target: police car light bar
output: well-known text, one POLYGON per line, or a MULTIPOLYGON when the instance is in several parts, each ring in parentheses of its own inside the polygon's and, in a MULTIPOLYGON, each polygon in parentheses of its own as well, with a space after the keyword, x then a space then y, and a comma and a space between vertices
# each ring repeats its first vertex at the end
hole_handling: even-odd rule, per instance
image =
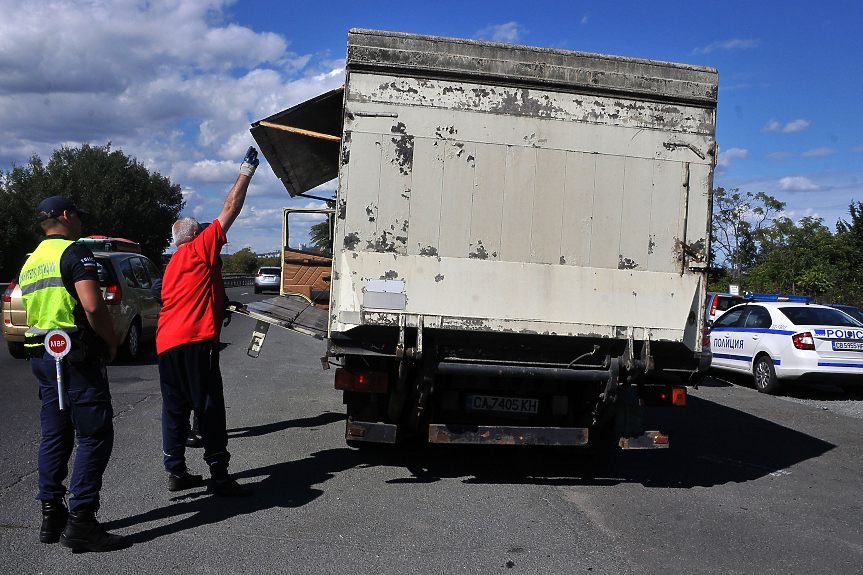
POLYGON ((811 296, 776 294, 765 294, 748 292, 744 292, 744 298, 755 301, 776 301, 785 302, 808 303, 813 303, 815 299, 811 296))

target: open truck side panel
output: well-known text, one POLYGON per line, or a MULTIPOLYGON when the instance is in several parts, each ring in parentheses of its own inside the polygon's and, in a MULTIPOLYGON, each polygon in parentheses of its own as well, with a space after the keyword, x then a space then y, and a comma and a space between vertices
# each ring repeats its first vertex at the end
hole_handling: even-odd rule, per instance
POLYGON ((338 133, 342 146, 304 173, 338 173, 328 324, 329 355, 340 363, 335 386, 345 391, 349 441, 386 441, 418 434, 432 441, 461 442, 581 444, 590 430, 612 419, 629 384, 646 384, 645 373, 666 371, 692 378, 705 366, 702 343, 715 141, 717 72, 710 68, 541 48, 354 29, 349 34, 345 87, 252 126, 255 138, 292 196, 306 191, 321 178, 302 176, 297 164, 324 135, 338 133), (330 119, 309 120, 308 110, 328 98, 331 115, 337 97, 343 96, 339 126, 330 119), (309 135, 283 129, 299 122, 309 135))

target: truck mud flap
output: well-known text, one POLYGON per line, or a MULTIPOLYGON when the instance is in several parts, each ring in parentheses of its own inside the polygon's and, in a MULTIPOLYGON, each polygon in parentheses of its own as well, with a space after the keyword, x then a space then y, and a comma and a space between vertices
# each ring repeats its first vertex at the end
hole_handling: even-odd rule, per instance
POLYGON ((345 440, 352 442, 387 443, 392 444, 396 442, 396 425, 380 423, 355 421, 350 417, 347 422, 345 440))
POLYGON ((583 428, 482 426, 429 424, 429 443, 521 445, 576 446, 588 444, 588 429, 583 428))
POLYGON ((621 448, 626 450, 637 449, 667 449, 669 446, 669 438, 667 434, 657 431, 647 431, 641 435, 634 437, 624 437, 620 438, 619 444, 621 448))
POLYGON ((287 295, 252 303, 243 306, 237 305, 229 305, 228 309, 233 312, 249 316, 257 320, 298 332, 317 339, 324 339, 327 335, 329 310, 317 307, 304 297, 297 295, 287 295))

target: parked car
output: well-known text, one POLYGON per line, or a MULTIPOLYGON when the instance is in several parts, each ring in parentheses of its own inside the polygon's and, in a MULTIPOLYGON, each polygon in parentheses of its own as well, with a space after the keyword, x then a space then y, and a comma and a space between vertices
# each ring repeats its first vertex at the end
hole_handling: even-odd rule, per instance
POLYGON ((26 324, 26 315, 21 298, 21 290, 16 278, 6 289, 3 295, 2 309, 3 323, 3 332, 6 339, 9 352, 11 356, 17 359, 27 358, 24 347, 24 332, 29 328, 26 324))
POLYGON ((758 392, 777 394, 783 381, 831 383, 847 387, 863 384, 863 323, 840 311, 828 306, 788 302, 753 302, 732 307, 715 322, 709 334, 709 342, 712 354, 712 368, 753 375, 758 392))
POLYGON ((254 292, 258 294, 265 290, 280 290, 281 276, 281 270, 277 267, 261 267, 258 271, 255 277, 255 283, 254 292))
POLYGON ((853 306, 835 304, 830 306, 831 307, 838 309, 858 320, 858 321, 863 322, 863 310, 853 306))
POLYGON ((724 314, 730 308, 745 301, 742 296, 724 293, 708 292, 707 296, 706 315, 707 322, 713 322, 724 314))
MULTIPOLYGON (((129 252, 109 252, 95 251, 96 260, 100 284, 104 298, 109 310, 119 345, 118 352, 126 359, 132 360, 138 357, 142 341, 154 340, 160 307, 150 292, 151 283, 160 277, 159 269, 145 256, 129 252)), ((21 298, 21 291, 16 279, 6 291, 3 298, 3 329, 10 355, 17 358, 25 358, 24 333, 27 329, 26 315, 21 298)))

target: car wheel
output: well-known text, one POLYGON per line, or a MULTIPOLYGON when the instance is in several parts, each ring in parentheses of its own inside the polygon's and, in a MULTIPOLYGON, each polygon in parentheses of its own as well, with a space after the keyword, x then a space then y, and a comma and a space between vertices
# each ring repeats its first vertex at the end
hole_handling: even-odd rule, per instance
POLYGON ((255 285, 254 292, 256 294, 260 294, 262 289, 256 286, 255 285))
POLYGON ((19 342, 7 342, 7 346, 10 354, 13 358, 18 359, 27 359, 26 349, 23 343, 19 342))
POLYGON ((756 360, 753 371, 755 386, 759 392, 769 394, 777 394, 779 390, 779 383, 776 377, 773 361, 769 356, 763 355, 756 360))
POLYGON ((138 320, 136 317, 132 322, 121 350, 124 358, 128 360, 136 360, 140 352, 140 329, 138 320))

